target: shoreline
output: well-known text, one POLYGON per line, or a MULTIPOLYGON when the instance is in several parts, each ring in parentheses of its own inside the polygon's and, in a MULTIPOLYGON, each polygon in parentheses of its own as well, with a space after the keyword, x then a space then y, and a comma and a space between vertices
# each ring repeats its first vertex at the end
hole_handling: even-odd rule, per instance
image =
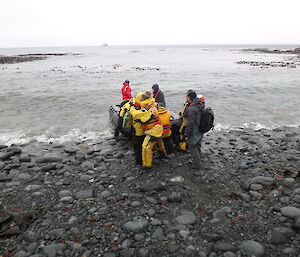
POLYGON ((281 61, 271 61, 267 62, 263 61, 239 61, 235 63, 239 64, 248 65, 261 68, 289 68, 294 69, 300 66, 300 48, 296 48, 292 50, 283 50, 275 49, 271 50, 267 48, 254 48, 252 49, 243 49, 242 52, 250 53, 267 54, 278 55, 282 54, 289 55, 294 55, 291 57, 285 58, 285 60, 281 61))
POLYGON ((296 257, 300 250, 300 173, 300 132, 299 128, 280 128, 272 130, 258 130, 244 129, 232 131, 212 131, 205 135, 203 145, 202 169, 198 172, 192 172, 187 165, 190 155, 182 153, 174 153, 166 163, 155 158, 153 171, 144 171, 134 165, 133 151, 126 138, 117 143, 110 137, 94 144, 86 142, 74 142, 63 145, 55 144, 14 145, 10 147, 0 146, 0 163, 1 217, 12 215, 12 220, 5 223, 19 228, 19 235, 0 237, 0 252, 17 256, 100 256, 191 256, 236 256, 254 254, 258 256, 282 256, 286 253, 296 257))

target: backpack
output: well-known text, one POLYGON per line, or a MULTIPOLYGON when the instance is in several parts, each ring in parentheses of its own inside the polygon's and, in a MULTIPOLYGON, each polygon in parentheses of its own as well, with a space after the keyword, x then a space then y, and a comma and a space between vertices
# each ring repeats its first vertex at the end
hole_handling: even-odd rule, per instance
POLYGON ((212 129, 214 126, 214 114, 213 110, 209 107, 208 108, 204 108, 201 112, 201 119, 199 127, 198 125, 200 133, 205 133, 212 129))
POLYGON ((126 129, 131 129, 133 121, 131 113, 130 114, 129 110, 127 110, 124 115, 123 118, 123 120, 122 127, 126 129))

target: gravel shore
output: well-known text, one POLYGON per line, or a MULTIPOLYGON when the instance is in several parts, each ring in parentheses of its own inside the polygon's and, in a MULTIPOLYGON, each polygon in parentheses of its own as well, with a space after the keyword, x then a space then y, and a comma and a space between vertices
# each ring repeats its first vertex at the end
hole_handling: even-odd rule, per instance
POLYGON ((102 256, 106 257, 129 256, 199 256, 203 257, 272 256, 300 256, 300 128, 282 128, 273 130, 254 130, 246 129, 224 132, 212 131, 205 135, 203 142, 202 167, 198 173, 189 168, 189 154, 179 152, 171 155, 168 160, 159 160, 156 156, 152 170, 143 170, 135 165, 132 148, 125 138, 116 143, 112 138, 107 138, 98 143, 84 142, 76 142, 63 145, 53 144, 34 144, 6 146, 0 144, 0 256, 34 257, 77 256, 102 256))

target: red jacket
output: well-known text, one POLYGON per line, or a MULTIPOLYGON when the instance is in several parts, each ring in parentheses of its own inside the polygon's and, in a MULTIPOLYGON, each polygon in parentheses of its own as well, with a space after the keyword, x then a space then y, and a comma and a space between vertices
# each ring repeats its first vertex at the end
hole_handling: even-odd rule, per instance
POLYGON ((130 99, 132 98, 131 93, 131 89, 129 84, 124 82, 121 90, 122 95, 122 99, 125 100, 130 99))

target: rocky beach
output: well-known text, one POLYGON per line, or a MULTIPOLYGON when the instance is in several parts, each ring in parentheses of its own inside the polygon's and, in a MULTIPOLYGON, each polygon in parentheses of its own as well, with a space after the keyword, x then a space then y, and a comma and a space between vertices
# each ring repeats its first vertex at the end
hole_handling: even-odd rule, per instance
POLYGON ((202 147, 202 166, 199 172, 193 172, 189 167, 189 154, 177 152, 169 156, 168 160, 159 160, 156 155, 154 167, 148 172, 135 165, 132 148, 129 141, 125 138, 117 142, 109 136, 96 142, 85 140, 71 142, 63 144, 51 143, 31 143, 20 145, 0 145, 0 257, 10 257, 101 256, 106 257, 149 256, 190 256, 213 257, 264 256, 269 257, 300 256, 300 134, 299 127, 283 127, 270 130, 265 129, 255 130, 243 128, 236 130, 211 131, 205 135, 202 147))

